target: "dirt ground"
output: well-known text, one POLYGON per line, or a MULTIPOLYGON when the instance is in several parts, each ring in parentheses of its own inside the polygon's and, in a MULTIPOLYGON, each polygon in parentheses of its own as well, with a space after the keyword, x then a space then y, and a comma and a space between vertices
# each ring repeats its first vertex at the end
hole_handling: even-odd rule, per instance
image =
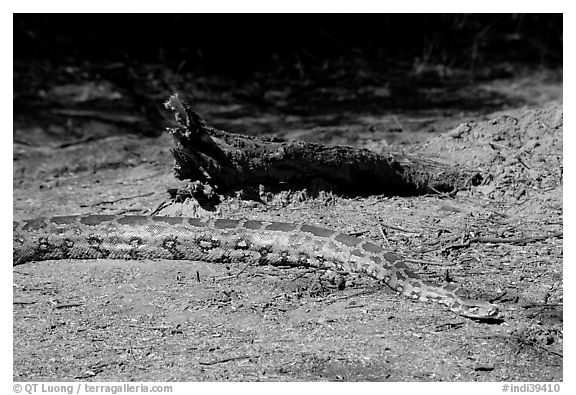
MULTIPOLYGON (((494 105, 445 111, 438 105, 394 113, 347 106, 346 87, 337 92, 318 91, 332 96, 331 107, 307 92, 308 103, 295 110, 292 91, 275 87, 254 93, 251 86, 235 87, 235 97, 227 101, 215 100, 230 86, 201 79, 181 90, 191 92, 195 110, 222 129, 256 135, 273 135, 329 144, 345 144, 375 150, 417 153, 479 170, 486 178, 484 184, 451 195, 343 197, 327 193, 315 198, 288 189, 261 203, 226 196, 215 211, 206 211, 193 202, 171 203, 166 191, 180 184, 172 175, 169 137, 133 133, 147 122, 133 107, 119 108, 117 103, 126 103, 126 93, 110 82, 53 81, 51 86, 23 88, 14 99, 31 101, 25 90, 41 92, 36 98, 76 102, 115 98, 115 113, 77 107, 69 111, 53 103, 48 111, 15 113, 13 201, 15 219, 68 214, 150 214, 160 207, 159 215, 245 218, 316 224, 372 239, 413 259, 412 268, 428 279, 440 282, 449 280, 466 287, 472 296, 498 304, 502 320, 494 323, 478 322, 457 316, 436 305, 408 300, 369 278, 296 268, 249 267, 185 261, 49 261, 16 266, 13 272, 14 381, 28 381, 563 381, 562 170, 562 83, 545 73, 535 73, 511 80, 497 80, 450 92, 453 100, 465 102, 468 96, 494 105), (267 97, 278 105, 272 108, 254 104, 253 97, 267 97), (491 242, 468 242, 471 237, 492 238, 491 242)), ((388 99, 389 91, 376 84, 363 86, 367 97, 388 99)), ((426 93, 433 105, 436 91, 426 93)), ((161 103, 168 96, 165 91, 157 100, 161 103)))

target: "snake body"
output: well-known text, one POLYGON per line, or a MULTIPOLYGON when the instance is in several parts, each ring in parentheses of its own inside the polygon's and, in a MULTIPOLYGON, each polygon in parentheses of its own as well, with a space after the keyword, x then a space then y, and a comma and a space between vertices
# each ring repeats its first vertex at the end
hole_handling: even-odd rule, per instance
POLYGON ((13 222, 13 266, 33 261, 68 259, 114 259, 137 260, 151 259, 194 260, 212 262, 244 262, 250 264, 304 266, 364 274, 382 281, 393 289, 413 299, 424 301, 434 301, 444 305, 450 310, 465 317, 484 319, 494 317, 498 311, 496 306, 481 300, 467 299, 465 290, 453 284, 439 285, 422 279, 407 266, 402 256, 385 250, 375 242, 332 230, 306 224, 300 224, 247 220, 115 215, 87 215, 40 218, 13 222))

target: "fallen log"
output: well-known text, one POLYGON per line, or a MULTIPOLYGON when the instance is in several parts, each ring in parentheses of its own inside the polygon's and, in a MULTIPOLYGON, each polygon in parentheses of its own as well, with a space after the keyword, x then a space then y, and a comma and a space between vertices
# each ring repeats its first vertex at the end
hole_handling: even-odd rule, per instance
POLYGON ((450 192, 481 183, 482 178, 479 173, 426 158, 389 153, 376 153, 369 150, 343 146, 326 146, 318 144, 274 138, 261 138, 229 133, 211 126, 202 119, 178 93, 171 95, 165 104, 166 108, 174 112, 178 126, 168 129, 174 144, 172 151, 175 175, 180 180, 200 181, 212 185, 219 193, 261 184, 278 189, 295 189, 306 188, 320 179, 327 188, 339 193, 359 195, 364 194, 405 195, 446 192, 450 192))

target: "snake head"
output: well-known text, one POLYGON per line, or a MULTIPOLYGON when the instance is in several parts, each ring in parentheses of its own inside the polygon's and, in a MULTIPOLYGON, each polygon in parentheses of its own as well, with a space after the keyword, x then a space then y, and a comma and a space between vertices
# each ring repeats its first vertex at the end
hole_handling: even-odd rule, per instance
POLYGON ((495 318, 498 314, 499 310, 497 306, 482 300, 466 299, 461 299, 462 303, 458 303, 456 306, 452 306, 452 310, 458 314, 465 317, 469 318, 480 319, 491 319, 495 318))

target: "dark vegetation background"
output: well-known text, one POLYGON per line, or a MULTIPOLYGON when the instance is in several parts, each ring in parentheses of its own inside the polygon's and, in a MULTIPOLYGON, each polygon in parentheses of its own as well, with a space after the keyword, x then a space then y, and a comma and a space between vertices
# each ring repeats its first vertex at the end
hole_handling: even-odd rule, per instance
POLYGON ((420 60, 473 69, 486 62, 508 62, 559 67, 562 61, 562 14, 446 14, 266 15, 165 15, 16 15, 14 51, 17 60, 49 59, 58 61, 81 60, 136 61, 159 61, 174 65, 186 60, 192 68, 204 67, 208 70, 234 74, 263 68, 298 57, 302 60, 337 59, 344 56, 359 57, 382 62, 420 60))

